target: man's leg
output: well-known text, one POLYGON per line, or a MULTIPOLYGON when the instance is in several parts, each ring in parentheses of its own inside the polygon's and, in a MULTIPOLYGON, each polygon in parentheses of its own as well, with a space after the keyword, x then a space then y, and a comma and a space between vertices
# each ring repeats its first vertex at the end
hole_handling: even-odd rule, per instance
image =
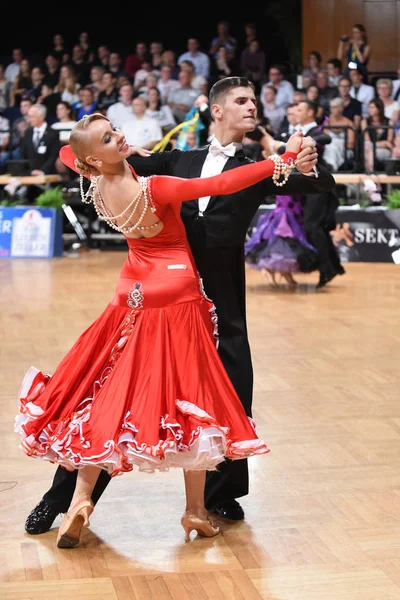
POLYGON ((303 213, 304 215, 304 227, 307 238, 311 244, 315 247, 319 255, 319 269, 321 277, 330 278, 336 273, 331 261, 330 244, 328 240, 324 226, 324 222, 326 218, 327 200, 326 194, 313 194, 305 196, 305 201, 303 213))

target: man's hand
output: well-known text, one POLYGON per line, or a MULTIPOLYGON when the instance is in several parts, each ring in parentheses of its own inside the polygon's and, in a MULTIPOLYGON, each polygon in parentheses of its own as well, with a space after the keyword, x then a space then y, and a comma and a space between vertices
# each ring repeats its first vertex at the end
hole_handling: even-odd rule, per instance
POLYGON ((207 96, 203 94, 201 94, 196 98, 194 102, 194 106, 199 109, 201 105, 205 103, 208 104, 209 102, 209 100, 207 96))
POLYGON ((134 146, 130 146, 130 152, 129 156, 134 155, 138 155, 143 157, 147 157, 151 155, 152 153, 151 151, 144 148, 134 146))
POLYGON ((299 153, 295 162, 297 170, 303 174, 307 174, 311 172, 316 165, 318 161, 318 154, 316 148, 315 140, 309 136, 303 138, 300 152, 299 153))

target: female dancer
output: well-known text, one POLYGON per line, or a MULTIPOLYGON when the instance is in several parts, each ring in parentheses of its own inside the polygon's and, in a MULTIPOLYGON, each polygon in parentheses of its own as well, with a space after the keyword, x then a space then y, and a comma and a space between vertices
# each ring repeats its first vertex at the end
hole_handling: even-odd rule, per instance
POLYGON ((26 454, 59 463, 68 469, 79 469, 76 488, 69 510, 58 532, 57 547, 72 547, 78 544, 82 526, 88 526, 93 506, 90 497, 101 467, 113 476, 132 470, 133 465, 146 472, 177 466, 184 468, 187 507, 181 521, 188 541, 192 529, 205 536, 214 536, 220 531, 211 521, 204 506, 205 471, 214 469, 224 458, 239 459, 269 451, 265 443, 256 436, 254 423, 248 418, 217 353, 217 320, 213 303, 204 295, 180 217, 181 201, 212 194, 230 194, 271 176, 279 186, 286 182, 301 144, 302 135, 291 136, 284 156, 241 167, 214 177, 189 180, 167 176, 137 177, 125 159, 130 155, 130 148, 121 132, 113 128, 106 117, 97 113, 80 120, 71 131, 70 146, 62 147, 60 155, 63 162, 91 179, 91 185, 83 200, 92 201, 99 216, 128 239, 129 252, 118 279, 115 296, 97 320, 82 334, 51 377, 31 368, 24 380, 20 396, 20 414, 16 420, 16 430, 21 436, 26 454))

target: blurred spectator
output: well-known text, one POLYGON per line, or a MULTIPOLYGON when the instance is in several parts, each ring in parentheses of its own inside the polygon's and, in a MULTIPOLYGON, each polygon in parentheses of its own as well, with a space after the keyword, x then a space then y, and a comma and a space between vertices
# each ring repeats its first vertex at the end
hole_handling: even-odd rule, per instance
POLYGON ((277 91, 276 102, 277 106, 283 107, 286 109, 287 106, 293 102, 293 95, 294 89, 291 83, 283 78, 283 73, 281 67, 277 65, 272 65, 269 70, 269 78, 268 82, 263 85, 261 89, 260 96, 261 101, 263 101, 265 87, 272 85, 277 91))
POLYGON ((364 83, 362 73, 360 69, 357 68, 353 69, 349 69, 349 76, 352 83, 352 87, 350 89, 350 95, 354 98, 360 101, 362 105, 362 115, 364 119, 369 115, 368 109, 370 101, 375 98, 375 90, 373 86, 364 83))
POLYGON ((94 99, 94 95, 92 89, 88 86, 83 86, 79 91, 79 101, 73 104, 72 107, 74 119, 78 121, 84 116, 92 114, 96 111, 97 107, 97 103, 94 99))
POLYGON ((119 101, 108 108, 106 112, 106 115, 114 126, 122 130, 123 124, 133 118, 132 104, 133 92, 133 86, 129 83, 124 83, 119 90, 119 101))
POLYGON ((227 21, 219 21, 217 25, 217 36, 213 38, 209 49, 208 54, 216 60, 218 51, 221 46, 225 47, 227 51, 227 59, 234 59, 236 56, 237 44, 237 40, 230 33, 230 23, 227 21))
POLYGON ((141 67, 142 63, 145 58, 148 58, 147 47, 146 43, 142 41, 136 43, 135 52, 128 55, 125 60, 124 68, 127 73, 129 78, 133 79, 136 73, 141 67))
POLYGON ((5 78, 4 69, 3 65, 0 64, 0 112, 4 111, 4 110, 10 106, 11 96, 11 91, 13 84, 5 78))
POLYGON ((9 153, 10 131, 10 124, 9 119, 5 118, 0 110, 0 174, 3 174, 6 170, 7 161, 9 160, 10 152, 9 153))
POLYGON ((61 145, 68 143, 70 135, 70 133, 76 122, 73 118, 73 113, 71 105, 67 102, 62 101, 57 104, 56 113, 57 121, 51 125, 52 129, 53 129, 59 132, 59 139, 61 145))
POLYGON ((316 82, 318 73, 321 68, 322 60, 321 54, 317 51, 311 51, 308 56, 308 66, 303 70, 301 74, 303 79, 303 83, 302 84, 305 89, 312 83, 316 82))
POLYGON ((86 31, 81 31, 78 37, 78 42, 83 51, 83 57, 85 62, 89 64, 94 62, 95 56, 95 52, 93 48, 90 44, 89 37, 89 33, 86 31))
POLYGON ((320 70, 317 75, 317 83, 319 90, 319 101, 320 105, 324 108, 326 112, 329 112, 330 101, 331 99, 339 96, 339 92, 336 86, 333 87, 329 85, 329 81, 327 72, 323 70, 320 70))
POLYGON ((109 56, 109 66, 108 70, 114 74, 116 82, 120 77, 128 77, 127 71, 123 68, 122 63, 122 59, 119 52, 111 52, 109 56))
POLYGON ((40 90, 40 94, 37 99, 37 103, 46 106, 47 111, 47 115, 46 119, 49 125, 53 123, 57 120, 57 116, 56 112, 58 103, 61 101, 61 95, 57 92, 53 92, 53 89, 46 83, 42 83, 40 90))
POLYGON ((93 92, 95 100, 98 100, 98 94, 102 91, 103 87, 103 76, 105 72, 105 68, 99 65, 93 65, 90 71, 90 86, 93 92))
POLYGON ((105 71, 102 76, 101 89, 97 97, 97 108, 102 114, 106 114, 109 107, 118 102, 120 96, 118 88, 116 86, 116 79, 114 75, 111 71, 105 71))
POLYGON ((89 80, 89 72, 90 74, 89 66, 84 57, 85 56, 84 51, 79 44, 75 44, 72 49, 71 65, 75 74, 77 82, 82 86, 86 85, 89 80))
POLYGON ((146 77, 150 74, 154 74, 158 79, 159 75, 159 71, 152 69, 152 65, 150 59, 146 58, 142 62, 140 69, 136 73, 134 79, 133 86, 135 91, 138 91, 141 87, 145 85, 146 77))
POLYGON ((342 35, 339 42, 338 53, 337 58, 340 60, 344 59, 346 63, 345 74, 347 77, 350 73, 350 69, 358 68, 363 76, 364 83, 368 84, 368 71, 367 67, 371 53, 371 49, 368 43, 366 31, 365 27, 361 24, 354 24, 352 31, 352 36, 351 38, 346 35, 342 35))
POLYGON ((376 84, 377 95, 382 101, 384 105, 384 113, 391 123, 396 123, 400 118, 400 105, 398 101, 392 99, 393 87, 392 80, 388 78, 379 78, 376 84))
POLYGON ((233 72, 231 62, 228 57, 228 53, 225 46, 221 46, 218 50, 215 56, 211 59, 210 72, 210 83, 212 84, 219 80, 229 76, 233 76, 233 72))
POLYGON ((145 112, 146 116, 150 117, 156 120, 162 129, 163 135, 172 129, 176 124, 174 117, 170 108, 167 104, 162 104, 160 91, 157 87, 153 87, 148 90, 147 100, 148 106, 145 112))
POLYGON ((125 135, 128 144, 141 147, 150 150, 154 147, 156 143, 160 141, 163 137, 162 130, 157 120, 145 115, 148 106, 147 101, 143 98, 139 96, 132 100, 132 107, 134 118, 132 118, 122 126, 122 130, 125 135))
POLYGON ((314 103, 309 100, 304 100, 297 105, 297 116, 298 124, 297 129, 302 131, 304 136, 309 136, 313 137, 316 131, 320 131, 319 130, 318 124, 316 119, 317 115, 317 110, 318 106, 314 103))
POLYGON ((19 71, 18 75, 14 79, 13 85, 10 91, 10 106, 19 106, 21 100, 33 86, 31 74, 30 64, 28 59, 22 59, 19 65, 19 71))
POLYGON ((270 125, 272 130, 272 136, 277 134, 284 119, 286 115, 286 109, 281 106, 277 106, 276 102, 277 90, 272 86, 268 86, 264 88, 263 98, 261 102, 263 110, 263 116, 268 119, 270 125))
POLYGON ((333 98, 330 102, 330 110, 329 117, 324 125, 327 126, 336 127, 331 129, 327 128, 322 130, 331 137, 331 143, 324 146, 323 158, 328 167, 335 173, 345 164, 346 160, 354 158, 355 138, 355 131, 352 129, 343 129, 340 127, 354 127, 353 121, 343 116, 344 103, 341 97, 333 98))
POLYGON ((382 170, 384 166, 384 161, 391 158, 394 138, 394 130, 386 128, 389 124, 389 120, 384 114, 384 104, 380 98, 376 98, 371 100, 368 106, 368 117, 362 120, 361 128, 364 132, 364 164, 366 172, 370 173, 376 170, 382 170))
POLYGON ((393 99, 400 102, 400 66, 397 71, 398 77, 398 79, 397 79, 392 82, 393 84, 393 88, 392 95, 393 99))
POLYGON ((56 33, 53 37, 53 43, 52 48, 50 52, 53 56, 55 56, 59 63, 60 69, 62 64, 67 63, 70 58, 69 54, 65 47, 64 38, 62 34, 56 33))
POLYGON ((100 45, 97 49, 97 56, 94 62, 96 64, 101 66, 108 70, 109 66, 109 61, 110 51, 107 45, 100 45))
POLYGON ((177 65, 175 52, 172 50, 166 50, 162 53, 161 58, 161 67, 165 65, 166 65, 170 66, 171 70, 171 76, 172 78, 177 80, 180 71, 180 67, 177 65))
POLYGON ((12 62, 7 65, 5 72, 5 76, 8 81, 14 82, 20 71, 20 65, 23 58, 23 54, 21 48, 14 48, 12 52, 12 62))
POLYGON ((157 87, 158 82, 158 78, 153 74, 149 74, 146 78, 144 84, 138 91, 134 93, 134 97, 141 96, 147 101, 148 99, 148 95, 150 90, 157 87))
POLYGON ((244 24, 245 40, 245 47, 246 47, 253 41, 258 39, 256 24, 253 22, 248 22, 244 24))
POLYGON ((392 150, 392 159, 400 159, 400 128, 399 131, 396 133, 392 150))
POLYGON ((62 101, 68 102, 72 105, 79 100, 79 90, 81 86, 77 83, 75 74, 71 66, 66 64, 61 66, 60 72, 60 76, 59 81, 56 87, 55 86, 55 91, 60 93, 62 101))
POLYGON ((159 71, 161 68, 162 61, 163 45, 160 41, 154 41, 150 43, 150 47, 149 51, 152 68, 154 70, 159 71))
POLYGON ((166 104, 169 94, 175 89, 179 88, 180 86, 179 82, 175 79, 172 78, 172 69, 170 65, 166 64, 161 66, 160 77, 158 80, 157 86, 161 94, 161 99, 163 104, 166 104))
POLYGON ((194 67, 194 71, 196 76, 203 76, 207 81, 210 75, 210 60, 209 56, 200 50, 200 44, 198 38, 192 37, 187 39, 187 52, 182 53, 177 60, 177 64, 181 65, 182 61, 191 61, 194 67))
POLYGON ((264 51, 262 50, 259 42, 257 39, 253 39, 244 50, 240 53, 240 72, 242 76, 247 78, 255 85, 256 93, 259 93, 266 74, 266 59, 264 51))
POLYGON ((309 100, 317 105, 317 123, 321 123, 325 116, 326 116, 327 112, 324 107, 320 103, 320 91, 318 85, 315 83, 311 83, 306 90, 306 95, 305 99, 309 100))
POLYGON ((26 132, 30 125, 27 117, 29 110, 33 104, 33 99, 28 97, 21 100, 19 108, 21 116, 16 119, 12 122, 11 129, 11 137, 10 141, 11 157, 13 159, 20 159, 20 149, 21 141, 26 132))
POLYGON ((52 54, 48 54, 45 59, 44 80, 47 85, 51 88, 54 89, 57 84, 59 79, 60 67, 58 59, 52 54))
POLYGON ((299 89, 295 89, 293 92, 293 104, 297 104, 302 101, 306 99, 306 92, 303 90, 299 89))
POLYGON ((328 82, 329 86, 334 87, 338 87, 340 80, 342 76, 341 69, 342 69, 340 60, 336 58, 328 59, 327 66, 328 82))
POLYGON ((287 107, 285 116, 281 124, 280 128, 276 137, 276 139, 281 141, 286 142, 291 135, 297 131, 298 125, 298 113, 296 104, 292 104, 287 107))
POLYGON ((24 92, 23 97, 27 95, 33 98, 35 102, 36 102, 41 93, 41 89, 44 78, 44 74, 40 66, 34 66, 31 71, 31 75, 32 87, 24 92))
POLYGON ((187 71, 189 75, 190 79, 190 83, 193 88, 200 89, 203 94, 207 95, 209 90, 208 80, 202 75, 198 75, 195 73, 194 64, 189 60, 185 60, 181 62, 180 67, 181 71, 187 71))
POLYGON ((359 129, 361 124, 362 106, 361 102, 350 96, 351 80, 347 77, 342 77, 339 82, 339 86, 338 86, 340 98, 343 100, 343 116, 351 120, 356 128, 359 129))
POLYGON ((177 124, 184 121, 186 115, 192 107, 195 100, 199 95, 202 95, 202 90, 191 87, 191 76, 187 70, 182 70, 179 74, 179 79, 180 87, 177 89, 172 91, 168 98, 168 102, 167 102, 171 109, 177 124))

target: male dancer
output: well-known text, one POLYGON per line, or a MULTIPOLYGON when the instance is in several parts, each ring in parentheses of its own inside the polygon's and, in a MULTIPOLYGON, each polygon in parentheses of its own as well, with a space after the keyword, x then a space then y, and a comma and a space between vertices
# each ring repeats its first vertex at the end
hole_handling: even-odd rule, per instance
MULTIPOLYGON (((248 415, 251 416, 253 374, 246 322, 244 242, 248 228, 259 206, 268 195, 276 194, 278 189, 270 178, 233 195, 205 198, 183 203, 181 214, 193 254, 207 294, 217 307, 219 332, 219 352, 223 363, 248 415)), ((242 139, 245 133, 254 130, 256 123, 256 100, 253 83, 243 77, 229 77, 216 82, 210 92, 209 104, 214 122, 214 139, 210 145, 200 149, 155 153, 146 158, 134 155, 129 160, 137 174, 145 176, 153 174, 173 175, 186 178, 214 175, 248 162, 241 148, 242 139)), ((247 460, 224 462, 219 470, 208 474, 205 495, 206 508, 231 521, 244 519, 244 512, 237 499, 248 494, 248 471, 247 460)), ((76 473, 58 467, 52 486, 28 517, 25 527, 28 533, 35 534, 47 531, 58 514, 67 510, 74 492, 76 473)), ((305 138, 304 148, 297 160, 298 172, 293 172, 285 186, 285 194, 305 194, 333 189, 335 181, 328 171, 317 165, 317 174, 312 172, 317 162, 314 141, 305 138)), ((91 498, 96 503, 110 480, 106 472, 102 470, 91 498)))

